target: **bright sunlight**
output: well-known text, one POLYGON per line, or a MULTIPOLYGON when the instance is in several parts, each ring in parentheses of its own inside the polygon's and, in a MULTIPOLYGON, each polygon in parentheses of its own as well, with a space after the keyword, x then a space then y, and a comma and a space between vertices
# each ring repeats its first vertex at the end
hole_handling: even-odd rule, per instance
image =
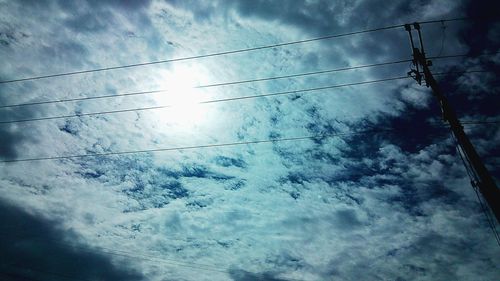
POLYGON ((178 65, 169 70, 163 72, 160 76, 162 80, 159 84, 159 88, 168 90, 169 91, 155 95, 155 100, 158 105, 169 105, 170 107, 157 111, 162 123, 175 124, 182 127, 195 127, 204 123, 207 121, 207 110, 205 105, 200 105, 198 102, 209 99, 204 94, 202 90, 195 88, 207 82, 207 76, 199 67, 195 67, 188 65, 178 65))

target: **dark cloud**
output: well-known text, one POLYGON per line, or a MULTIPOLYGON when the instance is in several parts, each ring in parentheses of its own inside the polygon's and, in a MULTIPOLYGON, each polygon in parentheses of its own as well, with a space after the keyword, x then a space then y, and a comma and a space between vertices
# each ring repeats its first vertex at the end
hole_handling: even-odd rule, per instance
POLYGON ((4 46, 5 47, 12 47, 22 39, 29 37, 27 34, 20 32, 16 32, 14 28, 10 27, 3 27, 0 31, 0 45, 4 46))
POLYGON ((325 34, 353 28, 365 28, 382 23, 389 24, 393 24, 400 23, 401 20, 407 20, 414 15, 416 10, 423 11, 425 7, 433 3, 429 0, 408 2, 406 1, 388 1, 383 4, 373 1, 350 1, 346 0, 342 1, 294 1, 293 4, 285 0, 276 1, 270 0, 265 0, 249 1, 241 0, 239 1, 232 1, 229 5, 237 11, 242 16, 259 18, 270 21, 275 21, 290 25, 304 30, 308 33, 325 34))
POLYGON ((111 262, 110 258, 80 244, 76 235, 70 232, 58 229, 58 222, 54 220, 47 220, 12 205, 1 199, 0 204, 0 219, 3 223, 0 227, 0 271, 10 277, 10 280, 98 280, 143 280, 143 275, 129 268, 123 262, 119 268, 111 262))
POLYGON ((225 185, 227 186, 226 189, 233 190, 238 190, 246 186, 247 185, 246 180, 242 179, 236 179, 231 181, 230 181, 225 185))
POLYGON ((245 168, 247 167, 247 163, 241 158, 235 158, 223 156, 221 155, 214 158, 216 164, 223 167, 227 167, 234 166, 240 168, 245 168))
MULTIPOLYGON (((462 260, 472 264, 478 252, 477 245, 473 245, 470 241, 448 237, 440 234, 431 231, 424 233, 413 243, 407 247, 403 247, 394 251, 390 252, 391 258, 402 262, 398 262, 398 272, 406 274, 399 277, 402 278, 409 278, 406 280, 411 280, 418 276, 421 278, 430 278, 436 280, 468 280, 466 275, 474 275, 479 273, 464 272, 460 273, 455 262, 457 260, 462 260)), ((487 262, 493 269, 494 267, 491 260, 487 262)), ((489 278, 485 276, 485 281, 489 278)), ((474 269, 479 271, 479 268, 474 269)))
MULTIPOLYGON (((0 159, 13 159, 19 157, 19 149, 22 144, 29 141, 34 142, 36 138, 29 130, 27 130, 23 123, 14 123, 8 124, 0 124, 0 159)), ((0 120, 3 121, 27 119, 35 116, 35 112, 32 108, 26 107, 17 108, 0 108, 0 120)), ((14 94, 6 91, 4 87, 0 87, 0 105, 15 104, 14 100, 15 100, 14 94)), ((28 85, 27 87, 22 87, 22 89, 28 91, 31 89, 28 85)))
MULTIPOLYGON (((125 212, 139 211, 154 208, 162 208, 177 199, 187 199, 192 195, 190 190, 182 181, 187 178, 194 178, 206 180, 213 180, 228 190, 238 190, 246 186, 246 180, 238 178, 234 176, 214 171, 209 166, 195 163, 184 163, 178 168, 159 167, 154 165, 151 157, 137 156, 124 156, 120 157, 98 157, 90 159, 80 160, 75 160, 82 168, 75 173, 84 179, 97 181, 106 185, 123 185, 122 192, 132 199, 136 200, 138 205, 125 210, 125 212)), ((246 167, 246 162, 240 159, 220 156, 217 156, 215 162, 221 166, 234 166, 239 168, 246 167)), ((205 208, 209 201, 203 200, 199 202, 193 202, 188 200, 188 205, 194 205, 205 208)), ((65 126, 61 130, 71 133, 73 129, 65 126)))
POLYGON ((295 271, 298 270, 308 269, 311 268, 311 265, 307 263, 304 259, 299 256, 291 254, 287 252, 284 252, 279 255, 273 256, 266 258, 266 262, 269 264, 273 264, 274 265, 278 268, 295 271))
POLYGON ((286 279, 279 278, 273 273, 268 272, 258 273, 253 273, 240 269, 230 269, 229 272, 230 277, 235 281, 286 281, 286 279))
POLYGON ((467 44, 470 48, 471 53, 476 53, 484 51, 498 51, 500 44, 498 37, 486 36, 489 34, 494 34, 499 32, 500 28, 498 24, 500 4, 496 1, 474 1, 470 0, 466 2, 466 10, 467 16, 477 19, 476 20, 468 23, 460 33, 461 40, 467 44), (478 34, 482 34, 482 36, 478 36, 478 34))
POLYGON ((69 120, 65 120, 65 122, 63 125, 59 126, 59 129, 62 131, 72 135, 77 136, 79 132, 79 127, 75 121, 74 123, 74 119, 67 119, 69 120))
POLYGON ((353 230, 359 228, 362 224, 358 217, 357 216, 355 210, 351 209, 347 209, 343 210, 337 210, 334 215, 334 222, 337 228, 344 231, 348 231, 353 230))
MULTIPOLYGON (((337 34, 427 19, 425 12, 433 8, 434 1, 387 1, 382 4, 375 1, 297 1, 291 2, 284 0, 279 1, 265 0, 250 1, 240 0, 231 2, 224 7, 228 10, 234 10, 242 17, 259 19, 293 27, 310 37, 337 34), (417 19, 414 15, 420 15, 417 19)), ((353 54, 358 61, 384 61, 398 59, 410 56, 410 47, 405 45, 402 49, 401 42, 407 43, 407 35, 402 28, 399 32, 395 30, 364 34, 351 39, 341 38, 333 40, 326 40, 322 42, 330 47, 330 51, 326 54, 322 54, 325 61, 344 64, 346 57, 353 58, 353 54)), ((431 29, 426 31, 427 48, 433 52, 436 48, 434 38, 442 36, 438 29, 431 29)), ((459 3, 456 8, 446 14, 442 11, 434 11, 432 13, 444 18, 459 16, 462 7, 459 3)), ((315 60, 310 60, 311 65, 315 64, 315 60)))
POLYGON ((6 160, 13 159, 17 158, 18 154, 18 149, 17 145, 26 140, 28 138, 24 134, 22 130, 11 125, 5 124, 0 124, 0 158, 6 160))

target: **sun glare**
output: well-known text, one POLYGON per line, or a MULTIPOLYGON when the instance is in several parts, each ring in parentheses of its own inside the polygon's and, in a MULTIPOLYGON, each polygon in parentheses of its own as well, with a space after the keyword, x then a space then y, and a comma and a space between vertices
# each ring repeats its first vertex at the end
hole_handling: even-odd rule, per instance
POLYGON ((170 107, 158 111, 160 122, 171 124, 175 124, 184 127, 194 127, 207 121, 206 110, 206 106, 198 104, 199 102, 208 99, 200 89, 196 89, 196 86, 202 85, 203 82, 207 80, 207 76, 198 68, 190 66, 176 66, 160 75, 161 79, 160 88, 168 90, 155 96, 156 101, 158 105, 169 105, 170 107))

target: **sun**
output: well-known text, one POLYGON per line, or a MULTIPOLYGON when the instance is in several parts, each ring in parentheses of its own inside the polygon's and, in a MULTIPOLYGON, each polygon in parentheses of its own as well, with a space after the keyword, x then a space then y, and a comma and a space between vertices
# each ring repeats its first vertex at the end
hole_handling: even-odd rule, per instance
POLYGON ((205 105, 200 104, 201 101, 207 100, 207 97, 202 90, 196 87, 201 85, 208 80, 208 76, 204 73, 200 67, 195 67, 191 65, 183 65, 179 66, 175 66, 168 70, 162 72, 159 76, 160 82, 159 87, 167 91, 155 95, 155 102, 159 105, 168 105, 168 107, 157 111, 157 116, 161 122, 171 125, 175 125, 186 128, 191 128, 206 123, 207 119, 207 113, 205 105))

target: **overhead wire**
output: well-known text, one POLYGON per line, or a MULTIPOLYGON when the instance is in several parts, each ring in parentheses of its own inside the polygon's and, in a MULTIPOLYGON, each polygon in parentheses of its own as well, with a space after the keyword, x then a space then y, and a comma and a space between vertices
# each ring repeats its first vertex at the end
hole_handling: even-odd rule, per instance
POLYGON ((477 187, 473 185, 473 189, 475 193, 481 208, 487 220, 489 226, 493 233, 498 246, 500 247, 500 234, 497 229, 496 226, 494 217, 490 214, 490 212, 488 208, 481 198, 477 187))
POLYGON ((297 141, 317 139, 328 137, 337 137, 347 135, 361 134, 369 132, 381 132, 389 130, 387 129, 372 130, 374 129, 364 131, 341 133, 324 134, 282 138, 278 138, 258 140, 238 142, 221 143, 189 146, 185 146, 162 148, 136 150, 113 152, 93 153, 76 155, 58 156, 39 157, 33 158, 25 158, 1 160, 0 163, 26 162, 29 161, 58 160, 80 158, 100 156, 108 156, 117 155, 136 154, 156 152, 177 151, 191 150, 196 149, 211 148, 257 144, 268 143, 292 141, 297 141))
MULTIPOLYGON (((259 47, 250 48, 211 54, 188 57, 159 61, 120 66, 109 67, 97 69, 55 74, 1 81, 0 83, 8 83, 31 80, 79 74, 140 66, 186 60, 209 57, 238 53, 251 51, 268 48, 278 47, 315 41, 381 30, 401 27, 401 25, 335 35, 327 36, 304 40, 259 47)), ((46 160, 65 159, 87 157, 104 156, 124 154, 165 151, 227 146, 277 142, 282 141, 295 141, 353 134, 359 134, 371 131, 376 132, 378 130, 368 130, 370 131, 334 134, 328 134, 288 138, 283 138, 232 143, 215 144, 207 145, 170 148, 117 152, 100 153, 80 155, 60 156, 19 159, 0 161, 0 163, 46 160)), ((336 85, 306 89, 260 95, 248 96, 200 102, 201 103, 210 103, 259 97, 280 95, 284 94, 335 88, 366 84, 408 78, 406 77, 395 77, 370 81, 336 85)), ((154 109, 158 108, 171 107, 169 106, 158 107, 142 108, 134 110, 130 109, 122 111, 113 111, 83 114, 78 114, 70 116, 48 117, 41 119, 22 120, 2 122, 2 124, 9 123, 75 117, 122 112, 154 109)), ((314 74, 300 74, 269 78, 264 78, 242 81, 200 86, 201 87, 211 87, 235 84, 287 78, 309 75, 314 74)), ((36 103, 1 106, 1 108, 37 104, 64 102, 62 101, 48 101, 36 103)), ((82 98, 68 99, 63 101, 71 101, 112 97, 106 96, 82 98)), ((383 64, 377 64, 369 66, 364 66, 352 67, 351 69, 370 67, 383 64)), ((499 123, 495 121, 485 121, 480 124, 486 124, 499 123)), ((328 70, 326 71, 316 72, 315 74, 331 72, 340 70, 328 70)), ((443 22, 443 20, 436 21, 420 22, 420 24, 439 22, 443 22)), ((121 95, 136 95, 145 93, 146 92, 123 94, 121 95)), ((468 18, 459 18, 457 19, 450 19, 444 21, 464 20, 468 18)), ((472 121, 462 123, 467 125, 472 124, 479 124, 472 121)), ((391 131, 391 129, 380 129, 378 132, 391 131)), ((463 56, 461 55, 456 55, 451 57, 463 56)), ((400 63, 404 61, 399 61, 394 63, 400 63)), ((404 62, 411 61, 406 59, 404 62)), ((469 73, 473 71, 461 73, 469 73)))
MULTIPOLYGON (((124 251, 120 251, 99 246, 95 248, 101 250, 101 253, 124 257, 145 260, 155 262, 159 262, 167 265, 174 266, 178 266, 191 268, 199 270, 211 271, 215 272, 224 273, 228 273, 228 271, 218 266, 208 265, 204 264, 200 264, 189 262, 189 263, 172 259, 168 259, 161 257, 132 253, 124 251)), ((67 245, 80 250, 94 252, 93 250, 85 246, 81 246, 67 243, 57 240, 52 240, 59 244, 67 245)), ((27 267, 15 266, 17 267, 26 269, 36 271, 47 274, 52 274, 65 278, 70 277, 68 276, 57 273, 34 269, 27 267)), ((395 131, 397 130, 384 128, 379 131, 395 131)), ((284 280, 297 280, 299 279, 285 278, 281 278, 284 280)), ((326 137, 324 135, 314 136, 320 138, 326 137)), ((27 239, 38 239, 31 237, 24 237, 27 239)), ((355 132, 358 133, 366 133, 371 131, 366 131, 364 132, 355 132)), ((258 276, 262 274, 254 273, 258 276)), ((277 140, 271 140, 274 141, 279 141, 277 140)), ((353 134, 352 132, 348 134, 353 134)))
POLYGON ((442 53, 444 49, 444 46, 446 38, 446 27, 445 22, 441 22, 442 26, 441 25, 442 30, 441 39, 441 45, 440 49, 438 53, 438 55, 439 57, 442 53))
MULTIPOLYGON (((400 60, 388 62, 348 67, 301 73, 277 76, 242 80, 210 84, 192 87, 192 89, 199 89, 232 85, 275 80, 307 76, 330 73, 367 68, 403 63, 412 61, 410 58, 405 60, 400 60)), ((140 95, 153 94, 171 91, 167 89, 161 89, 159 90, 143 91, 128 93, 108 95, 85 97, 72 98, 35 102, 6 105, 1 105, 0 108, 7 108, 34 105, 69 102, 98 99, 140 95)))
MULTIPOLYGON (((465 121, 460 120, 460 124, 463 125, 485 125, 496 124, 500 124, 500 121, 493 121, 475 120, 463 120, 465 121)), ((430 125, 436 125, 439 127, 443 126, 447 126, 448 128, 449 124, 446 122, 429 122, 430 125)))
MULTIPOLYGON (((78 250, 89 253, 100 254, 106 254, 119 257, 131 258, 135 259, 155 262, 171 266, 177 266, 200 270, 222 273, 230 273, 226 268, 219 265, 212 265, 193 262, 181 261, 175 259, 157 256, 149 254, 142 254, 135 252, 124 251, 101 246, 94 246, 84 245, 58 239, 47 238, 27 231, 25 232, 20 232, 24 235, 15 238, 25 241, 39 241, 44 243, 48 242, 78 250), (24 234, 27 234, 31 236, 25 236, 24 234)), ((3 227, 0 231, 0 236, 4 236, 4 237, 12 233, 8 232, 2 232, 3 227)), ((291 278, 286 278, 282 280, 298 281, 302 280, 291 278)), ((38 271, 57 275, 57 273, 46 271, 34 270, 38 271)), ((167 236, 166 240, 179 240, 167 236)), ((263 274, 256 273, 252 273, 259 276, 263 274)), ((184 242, 189 242, 185 240, 180 240, 184 242)), ((21 269, 23 265, 18 265, 21 269)), ((30 269, 32 268, 24 267, 26 269, 30 269)), ((65 278, 70 276, 61 276, 65 278)), ((16 265, 18 264, 7 264, 10 265, 16 265)))
POLYGON ((429 59, 445 59, 449 58, 468 57, 479 57, 498 54, 500 53, 500 51, 494 51, 496 52, 477 53, 465 53, 459 54, 443 55, 439 55, 428 57, 426 58, 429 59))
MULTIPOLYGON (((271 93, 243 96, 216 99, 195 102, 192 104, 208 104, 241 100, 275 96, 294 94, 300 93, 304 94, 323 90, 371 84, 386 82, 388 81, 401 80, 411 78, 408 76, 397 76, 399 77, 394 77, 358 82, 324 86, 321 87, 307 88, 271 93)), ((41 117, 12 120, 4 120, 0 121, 0 125, 5 124, 19 123, 50 120, 92 116, 113 114, 120 113, 162 109, 175 107, 175 104, 167 104, 169 105, 164 105, 144 107, 123 109, 104 111, 84 113, 79 113, 64 115, 41 117)), ((435 75, 456 74, 492 72, 488 70, 469 70, 467 71, 460 71, 436 73, 435 75)))
MULTIPOLYGON (((84 245, 78 245, 74 243, 70 243, 62 241, 58 239, 49 239, 37 237, 30 237, 26 240, 33 240, 38 241, 45 242, 49 241, 59 245, 66 246, 85 252, 89 253, 100 254, 107 254, 113 256, 124 258, 129 258, 153 262, 170 266, 177 266, 199 270, 221 273, 228 274, 229 272, 225 267, 213 265, 203 264, 177 260, 173 259, 146 254, 140 254, 136 252, 131 252, 107 248, 107 247, 98 246, 92 247, 84 245)), ((283 280, 300 281, 299 279, 288 278, 284 278, 283 280)), ((258 273, 253 273, 256 275, 263 275, 258 273)))
MULTIPOLYGON (((0 160, 0 163, 29 162, 34 161, 57 160, 71 159, 91 157, 109 156, 116 155, 138 154, 159 152, 178 151, 211 148, 234 146, 248 145, 268 143, 287 142, 319 139, 331 137, 337 137, 370 133, 378 133, 394 131, 397 129, 391 128, 379 128, 371 127, 375 129, 350 132, 312 135, 304 136, 281 138, 276 138, 238 142, 220 143, 199 145, 158 148, 135 150, 112 152, 94 153, 74 155, 38 157, 28 158, 8 159, 0 160)), ((447 125, 434 124, 435 126, 442 127, 447 127, 447 125)), ((470 121, 467 125, 474 125, 470 121)))
POLYGON ((463 125, 476 124, 500 124, 500 121, 492 121, 476 120, 463 120, 465 121, 461 121, 462 126, 463 125))
MULTIPOLYGON (((207 104, 241 100, 258 98, 292 94, 297 93, 308 93, 322 90, 346 87, 370 84, 378 83, 397 80, 408 79, 408 76, 398 76, 400 77, 395 77, 373 80, 358 82, 325 86, 319 87, 300 89, 272 93, 242 96, 209 100, 197 102, 192 104, 207 104)), ((81 113, 66 115, 33 118, 13 120, 0 121, 0 124, 20 123, 25 122, 39 121, 70 118, 91 116, 112 114, 119 113, 161 109, 175 107, 175 104, 170 104, 168 105, 153 106, 145 107, 124 109, 116 110, 104 111, 85 113, 81 113)))
MULTIPOLYGON (((0 81, 1 84, 42 79, 90 73, 137 67, 149 65, 162 64, 183 61, 234 54, 260 50, 287 46, 337 38, 344 37, 373 32, 387 30, 404 27, 404 24, 398 24, 382 27, 362 30, 351 32, 323 36, 307 39, 286 42, 268 45, 246 48, 212 53, 199 55, 189 56, 177 58, 146 62, 131 64, 106 67, 84 70, 36 76, 6 80, 0 81)), ((459 18, 454 18, 437 20, 423 21, 418 22, 422 25, 442 22, 446 22, 470 20, 472 18, 464 17, 459 18)))
MULTIPOLYGON (((187 263, 180 261, 147 255, 141 255, 136 253, 132 254, 128 252, 114 250, 103 247, 97 247, 103 253, 119 256, 132 258, 136 258, 155 262, 159 262, 175 266, 189 267, 195 269, 212 271, 216 272, 227 273, 227 270, 222 269, 219 267, 205 264, 187 263)), ((229 144, 230 145, 252 144, 268 142, 288 141, 295 140, 302 140, 306 138, 310 139, 321 138, 336 136, 359 134, 368 133, 381 132, 398 131, 391 128, 383 128, 376 130, 368 130, 364 131, 335 134, 326 134, 304 137, 295 138, 277 139, 258 141, 235 143, 229 144)), ((85 251, 90 251, 91 249, 84 246, 76 246, 72 244, 70 245, 72 246, 85 251)), ((57 157, 59 158, 57 159, 66 158, 93 156, 99 156, 96 154, 92 154, 94 155, 57 157)), ((207 146, 190 147, 188 148, 200 148, 213 146, 214 145, 207 146)), ((294 279, 286 278, 283 280, 298 280, 294 279)), ((220 144, 219 146, 224 146, 228 144, 220 144)), ((118 153, 111 153, 114 154, 122 154, 123 152, 118 153)), ((60 241, 55 241, 58 243, 64 243, 60 241)), ((140 153, 136 151, 130 153, 140 153)), ((27 159, 19 161, 28 161, 27 159)), ((28 239, 33 239, 32 237, 28 237, 28 239)), ((472 123, 472 120, 467 122, 472 123)), ((110 155, 109 153, 105 155, 110 155)), ((43 160, 39 158, 38 160, 43 160)))
POLYGON ((480 182, 479 177, 466 153, 463 152, 461 147, 458 141, 453 133, 451 133, 452 138, 454 141, 457 152, 465 168, 467 174, 470 180, 470 182, 478 200, 478 202, 486 218, 488 225, 493 233, 498 246, 500 246, 500 235, 496 227, 494 218, 490 214, 488 209, 483 202, 480 195, 478 190, 477 185, 480 182))
MULTIPOLYGON (((194 89, 199 89, 217 87, 241 84, 267 81, 283 79, 315 75, 361 69, 398 64, 408 62, 412 62, 412 59, 404 59, 387 62, 346 67, 308 72, 269 77, 257 78, 209 84, 192 87, 194 89)), ((96 96, 84 97, 66 98, 53 100, 29 102, 6 105, 0 105, 0 109, 25 106, 59 103, 82 101, 99 99, 123 97, 154 94, 168 92, 171 90, 165 89, 159 89, 157 90, 141 91, 128 93, 104 95, 96 96)), ((453 55, 437 56, 430 57, 427 59, 445 59, 463 57, 471 56, 471 54, 457 54, 453 55)), ((493 53, 478 54, 477 56, 482 56, 494 54, 493 53)))
MULTIPOLYGON (((147 260, 156 262, 160 262, 176 266, 184 266, 197 269, 227 273, 227 271, 215 266, 203 264, 187 263, 180 261, 153 256, 147 255, 139 255, 136 253, 133 254, 125 251, 120 251, 114 250, 99 246, 98 248, 103 253, 114 255, 147 260)), ((386 129, 370 130, 359 132, 351 132, 347 133, 333 134, 336 136, 358 134, 363 133, 374 132, 393 131, 393 129, 386 129)), ((260 143, 265 142, 272 142, 290 140, 301 140, 304 138, 289 138, 285 139, 276 139, 267 141, 258 141, 239 143, 240 144, 260 143)), ((72 246, 72 247, 86 251, 91 251, 91 249, 84 246, 80 246, 72 244, 68 244, 58 240, 52 240, 59 244, 63 244, 72 246)), ((323 138, 327 136, 333 136, 330 134, 322 134, 324 135, 319 135, 307 137, 308 138, 323 138)), ((23 237, 29 239, 37 239, 32 237, 23 237)), ((298 280, 296 279, 286 278, 285 280, 298 280)))
MULTIPOLYGON (((98 254, 106 254, 119 257, 131 258, 159 263, 171 266, 177 266, 200 270, 229 274, 227 269, 220 266, 182 261, 169 258, 155 256, 148 254, 140 254, 137 252, 131 252, 107 248, 108 247, 96 246, 91 247, 89 246, 76 244, 58 239, 53 239, 42 237, 35 235, 36 236, 24 237, 20 237, 20 239, 25 240, 33 241, 50 242, 58 245, 67 246, 84 252, 98 254)), ((286 278, 282 280, 301 281, 298 279, 290 278, 286 278)), ((45 271, 40 271, 46 273, 59 275, 56 273, 45 271)), ((258 273, 253 273, 256 275, 263 275, 258 273)), ((33 268, 24 267, 28 270, 33 268)), ((70 276, 64 275, 61 277, 68 277, 70 276)), ((9 233, 1 233, 4 235, 9 233)), ((7 264, 11 266, 15 264, 7 264)), ((18 266, 22 268, 22 264, 18 266)))

